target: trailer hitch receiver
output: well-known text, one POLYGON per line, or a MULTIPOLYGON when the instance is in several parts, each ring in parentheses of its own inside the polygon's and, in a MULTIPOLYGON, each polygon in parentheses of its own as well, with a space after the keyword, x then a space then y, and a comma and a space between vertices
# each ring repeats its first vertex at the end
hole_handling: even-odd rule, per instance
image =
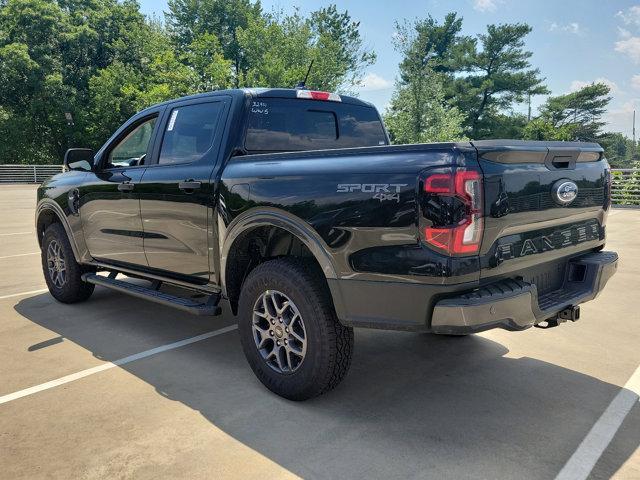
POLYGON ((559 312, 556 317, 545 320, 545 321, 535 325, 536 328, 546 329, 556 327, 561 323, 568 321, 568 320, 574 322, 580 319, 580 306, 571 306, 559 312))

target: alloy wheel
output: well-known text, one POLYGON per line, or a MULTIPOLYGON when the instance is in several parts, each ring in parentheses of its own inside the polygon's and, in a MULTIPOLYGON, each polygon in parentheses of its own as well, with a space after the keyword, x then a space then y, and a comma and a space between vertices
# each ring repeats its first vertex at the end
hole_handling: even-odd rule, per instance
POLYGON ((58 288, 62 288, 67 280, 67 274, 66 263, 62 246, 55 240, 51 240, 47 249, 47 266, 50 278, 53 284, 58 288))
POLYGON ((299 369, 305 358, 307 347, 307 336, 305 326, 301 314, 292 300, 286 295, 281 292, 273 290, 267 290, 260 295, 256 301, 253 308, 252 329, 255 344, 264 361, 275 371, 282 374, 290 374, 299 369))

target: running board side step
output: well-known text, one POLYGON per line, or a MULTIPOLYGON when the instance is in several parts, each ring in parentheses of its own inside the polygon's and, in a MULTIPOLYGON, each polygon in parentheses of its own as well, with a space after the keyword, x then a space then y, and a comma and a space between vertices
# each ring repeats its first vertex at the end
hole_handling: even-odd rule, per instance
POLYGON ((154 284, 150 287, 143 286, 116 279, 111 275, 107 277, 91 273, 86 273, 81 276, 83 281, 108 288, 114 290, 137 297, 182 310, 198 316, 215 316, 221 314, 221 308, 218 304, 220 300, 220 296, 216 294, 212 294, 205 303, 200 303, 190 299, 173 295, 157 290, 159 286, 154 284))

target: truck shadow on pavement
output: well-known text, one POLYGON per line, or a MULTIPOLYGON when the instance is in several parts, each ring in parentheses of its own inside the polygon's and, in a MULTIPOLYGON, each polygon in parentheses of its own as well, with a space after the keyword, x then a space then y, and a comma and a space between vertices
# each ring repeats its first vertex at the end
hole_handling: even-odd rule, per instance
MULTIPOLYGON (((554 478, 619 390, 618 387, 562 367, 531 358, 509 358, 505 346, 481 336, 454 338, 411 333, 356 330, 356 349, 350 373, 335 391, 311 401, 296 403, 279 398, 262 387, 245 362, 236 331, 121 366, 156 389, 159 394, 199 411, 208 421, 246 445, 294 473, 306 478, 554 478)), ((214 319, 203 319, 98 289, 91 300, 81 305, 60 305, 45 294, 21 300, 15 308, 22 316, 109 361, 228 325, 235 321, 228 315, 214 319)), ((640 445, 640 408, 636 405, 592 474, 593 478, 610 478, 640 445)))

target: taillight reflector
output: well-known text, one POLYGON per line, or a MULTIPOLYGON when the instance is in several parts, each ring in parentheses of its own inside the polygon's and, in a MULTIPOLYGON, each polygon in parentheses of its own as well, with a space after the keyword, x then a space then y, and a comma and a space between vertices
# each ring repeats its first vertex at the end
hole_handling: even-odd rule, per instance
POLYGON ((478 252, 481 243, 483 222, 483 218, 476 218, 472 217, 470 221, 452 228, 435 228, 429 227, 425 228, 425 240, 430 244, 445 251, 449 254, 472 254, 478 252))
POLYGON ((482 205, 482 177, 479 172, 472 170, 459 169, 452 173, 438 173, 428 176, 424 181, 424 192, 435 196, 453 196, 458 198, 464 203, 465 209, 464 217, 458 224, 450 226, 432 226, 424 228, 424 238, 425 242, 451 255, 460 254, 473 254, 478 252, 481 244, 483 230, 482 205))
POLYGON ((341 98, 339 94, 334 93, 319 91, 301 90, 297 90, 297 98, 319 100, 326 101, 330 101, 341 102, 341 98))

